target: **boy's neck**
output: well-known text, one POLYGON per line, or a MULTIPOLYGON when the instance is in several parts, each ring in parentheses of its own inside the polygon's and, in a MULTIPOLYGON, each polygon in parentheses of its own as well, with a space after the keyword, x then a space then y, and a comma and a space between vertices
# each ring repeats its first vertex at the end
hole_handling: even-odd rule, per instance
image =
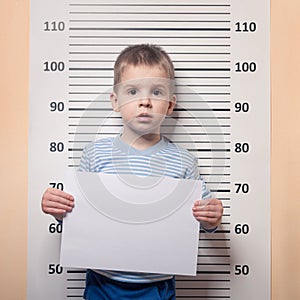
POLYGON ((160 141, 161 137, 162 136, 158 133, 150 133, 142 135, 130 135, 125 132, 123 132, 123 134, 121 136, 122 141, 123 141, 132 147, 138 150, 144 150, 149 148, 153 146, 160 141))

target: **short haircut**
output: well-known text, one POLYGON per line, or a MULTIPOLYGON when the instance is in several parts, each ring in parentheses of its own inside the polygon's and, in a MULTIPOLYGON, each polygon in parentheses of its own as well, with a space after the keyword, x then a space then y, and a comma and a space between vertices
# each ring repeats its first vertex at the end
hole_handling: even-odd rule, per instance
POLYGON ((130 65, 133 66, 158 66, 165 70, 170 80, 174 80, 175 77, 174 72, 174 67, 172 62, 168 54, 160 47, 156 45, 146 44, 135 45, 129 46, 122 51, 119 55, 115 63, 114 68, 114 87, 121 82, 121 77, 125 68, 130 65))

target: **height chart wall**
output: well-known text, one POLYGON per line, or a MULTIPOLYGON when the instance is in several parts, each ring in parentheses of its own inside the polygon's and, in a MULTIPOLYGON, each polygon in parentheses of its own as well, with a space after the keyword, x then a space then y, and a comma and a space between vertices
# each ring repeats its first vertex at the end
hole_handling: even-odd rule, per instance
POLYGON ((223 201, 224 213, 222 224, 215 234, 200 233, 197 277, 177 277, 177 299, 270 299, 270 231, 269 190, 269 124, 270 120, 269 77, 269 1, 247 0, 243 1, 233 0, 206 1, 200 0, 174 1, 129 1, 125 0, 107 1, 96 0, 84 1, 80 0, 66 1, 31 0, 30 89, 29 179, 28 274, 28 300, 82 298, 85 281, 85 270, 63 269, 59 263, 59 255, 61 227, 53 218, 42 214, 40 204, 42 193, 49 186, 63 189, 66 168, 77 168, 84 145, 96 139, 120 133, 121 127, 120 117, 111 110, 109 98, 113 82, 113 63, 120 51, 128 45, 142 43, 152 43, 160 45, 170 54, 175 66, 178 103, 173 116, 164 123, 163 132, 175 142, 191 151, 198 159, 200 171, 212 192, 213 196, 223 201))

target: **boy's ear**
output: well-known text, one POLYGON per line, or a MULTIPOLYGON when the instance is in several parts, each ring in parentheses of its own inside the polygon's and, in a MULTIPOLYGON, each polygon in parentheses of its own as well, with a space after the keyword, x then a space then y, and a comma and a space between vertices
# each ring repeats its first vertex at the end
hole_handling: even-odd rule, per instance
POLYGON ((112 92, 110 95, 110 99, 113 109, 115 112, 119 112, 120 110, 118 104, 117 96, 115 92, 112 92))
POLYGON ((176 95, 173 94, 171 100, 169 102, 169 106, 167 111, 167 115, 170 115, 173 111, 176 104, 176 95))

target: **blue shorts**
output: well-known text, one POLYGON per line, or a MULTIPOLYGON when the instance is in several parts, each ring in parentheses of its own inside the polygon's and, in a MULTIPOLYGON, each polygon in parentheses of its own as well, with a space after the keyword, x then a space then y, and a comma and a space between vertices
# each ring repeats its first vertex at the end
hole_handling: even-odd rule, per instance
POLYGON ((91 270, 87 270, 86 281, 86 287, 84 293, 84 299, 89 300, 176 300, 175 289, 175 278, 163 281, 154 282, 150 283, 125 283, 110 279, 100 274, 96 273, 91 270))

